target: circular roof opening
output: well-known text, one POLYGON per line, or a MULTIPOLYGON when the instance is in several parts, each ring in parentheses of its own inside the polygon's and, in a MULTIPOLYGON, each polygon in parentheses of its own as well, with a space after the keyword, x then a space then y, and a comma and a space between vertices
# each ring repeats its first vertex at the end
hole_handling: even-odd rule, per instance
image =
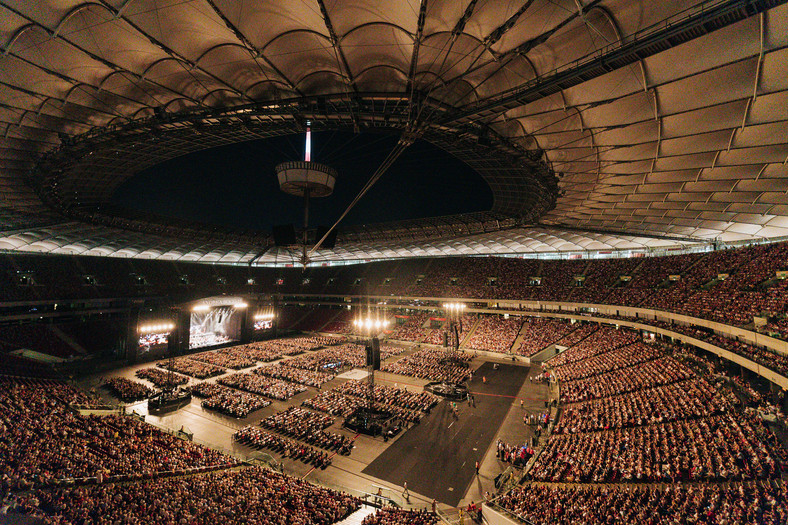
MULTIPOLYGON (((280 192, 275 167, 283 162, 303 160, 303 135, 294 134, 266 139, 239 143, 181 156, 143 170, 121 184, 112 195, 112 204, 132 211, 232 228, 269 231, 274 224, 299 223, 302 219, 302 199, 280 192)), ((344 225, 368 224, 491 210, 493 204, 493 192, 480 174, 450 154, 424 140, 417 140, 397 160, 343 221, 344 225)), ((313 133, 312 160, 332 166, 341 175, 331 195, 314 203, 310 212, 310 224, 331 225, 346 208, 397 143, 399 135, 394 133, 323 131, 313 133)))

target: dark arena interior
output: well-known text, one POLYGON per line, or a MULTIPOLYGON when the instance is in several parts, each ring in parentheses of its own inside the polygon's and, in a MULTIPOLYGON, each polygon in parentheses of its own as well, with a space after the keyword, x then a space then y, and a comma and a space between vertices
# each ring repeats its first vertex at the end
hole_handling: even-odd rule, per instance
POLYGON ((41 0, 0 0, 0 523, 42 525, 134 524, 357 525, 519 524, 784 525, 788 520, 788 11, 785 0, 291 0, 41 0))

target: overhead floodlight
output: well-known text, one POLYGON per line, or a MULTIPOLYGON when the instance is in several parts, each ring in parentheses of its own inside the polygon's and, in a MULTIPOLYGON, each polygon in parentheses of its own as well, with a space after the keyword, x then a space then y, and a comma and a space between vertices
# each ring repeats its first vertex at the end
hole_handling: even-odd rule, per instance
POLYGON ((200 304, 193 307, 192 311, 197 312, 204 312, 210 310, 210 306, 207 304, 200 304))

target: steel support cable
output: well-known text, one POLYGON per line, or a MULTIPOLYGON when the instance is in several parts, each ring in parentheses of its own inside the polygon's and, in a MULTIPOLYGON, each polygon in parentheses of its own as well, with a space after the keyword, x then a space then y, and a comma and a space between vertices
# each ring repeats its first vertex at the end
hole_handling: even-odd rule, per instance
POLYGON ((308 252, 303 263, 306 266, 308 259, 313 253, 319 249, 322 244, 337 227, 345 217, 360 200, 374 185, 407 148, 413 141, 404 137, 400 139, 395 147, 384 160, 357 195, 340 216, 337 220, 308 252))

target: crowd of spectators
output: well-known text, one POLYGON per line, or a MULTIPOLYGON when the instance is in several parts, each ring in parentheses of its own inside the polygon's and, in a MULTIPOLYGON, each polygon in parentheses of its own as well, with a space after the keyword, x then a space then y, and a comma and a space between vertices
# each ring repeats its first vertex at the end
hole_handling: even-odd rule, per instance
POLYGON ((267 449, 278 453, 284 458, 292 458, 317 468, 326 469, 331 463, 331 456, 327 452, 304 445, 294 440, 283 437, 253 426, 249 426, 240 430, 233 435, 233 439, 239 443, 258 449, 267 449))
POLYGON ((274 399, 284 401, 308 389, 300 384, 281 380, 259 374, 237 373, 219 378, 217 382, 223 385, 246 391, 255 394, 259 394, 274 399))
POLYGON ((437 525, 439 519, 436 514, 427 510, 407 510, 384 507, 380 509, 373 514, 366 516, 360 525, 437 525))
POLYGON ((216 524, 239 525, 271 525, 285 523, 289 525, 329 525, 341 520, 359 508, 360 500, 347 494, 313 485, 301 479, 260 467, 251 467, 238 470, 228 470, 198 475, 154 480, 128 484, 103 484, 63 488, 50 491, 38 491, 19 497, 20 506, 33 516, 42 519, 45 525, 72 525, 90 523, 146 523, 212 525, 216 524))
POLYGON ((344 395, 333 390, 327 390, 303 402, 302 405, 313 410, 319 411, 337 417, 346 417, 354 411, 358 407, 368 404, 363 400, 344 395))
POLYGON ((72 478, 105 478, 136 479, 166 472, 186 472, 196 468, 212 468, 234 464, 234 460, 204 447, 172 437, 130 416, 82 416, 72 411, 61 401, 65 397, 81 397, 64 395, 65 391, 77 389, 47 380, 4 380, 0 399, 0 487, 6 490, 56 484, 72 478))
POLYGON ((146 368, 135 371, 135 375, 138 377, 149 381, 158 387, 162 388, 166 388, 177 385, 182 385, 189 382, 189 378, 185 376, 171 372, 166 371, 159 368, 146 368))
POLYGON ((157 366, 168 370, 200 379, 204 379, 223 374, 226 369, 205 362, 195 361, 189 358, 179 358, 170 360, 157 363, 157 366))
POLYGON ((334 420, 328 415, 315 413, 300 407, 291 407, 286 410, 265 418, 260 422, 260 426, 278 433, 304 442, 310 445, 337 452, 344 455, 349 455, 352 449, 352 440, 345 436, 323 430, 333 424, 334 420))
POLYGON ((656 319, 643 318, 624 316, 610 316, 595 314, 600 317, 625 320, 640 323, 686 335, 730 351, 744 357, 784 375, 788 375, 788 355, 779 353, 767 348, 763 348, 719 335, 708 329, 696 326, 668 322, 656 319))
POLYGON ((508 318, 504 318, 497 316, 481 316, 473 332, 467 341, 465 341, 464 346, 477 350, 482 350, 503 353, 508 353, 516 339, 518 335, 523 322, 522 318, 518 316, 508 318))
POLYGON ((632 427, 705 417, 730 411, 730 406, 722 393, 704 379, 694 378, 685 381, 639 390, 627 394, 567 405, 563 407, 562 413, 553 430, 554 434, 570 434, 632 427))
POLYGON ((410 391, 403 387, 393 387, 377 384, 370 391, 369 384, 365 381, 351 380, 341 385, 335 389, 339 393, 360 398, 367 399, 371 395, 375 402, 400 407, 414 411, 427 412, 438 403, 438 398, 434 395, 426 391, 414 392, 410 391))
POLYGON ((190 359, 211 364, 221 368, 238 370, 250 367, 256 365, 256 360, 251 353, 245 351, 244 347, 236 346, 217 350, 190 355, 190 359))
MULTIPOLYGON (((318 395, 310 399, 303 402, 303 406, 338 417, 346 417, 359 407, 368 407, 369 401, 360 397, 356 397, 340 393, 336 389, 322 392, 318 395)), ((395 417, 404 422, 409 422, 416 423, 420 421, 422 416, 420 412, 407 410, 387 402, 375 402, 375 408, 389 411, 395 417)))
POLYGON ((469 379, 471 372, 467 363, 472 359, 472 355, 451 351, 428 349, 421 349, 393 363, 389 363, 382 367, 382 371, 416 377, 433 381, 443 381, 457 383, 461 383, 469 379))
POLYGON ((335 318, 325 325, 322 329, 323 332, 333 333, 343 335, 348 335, 354 333, 354 327, 352 323, 352 318, 354 314, 349 310, 342 310, 335 318))
POLYGON ((227 415, 238 418, 243 418, 247 416, 252 412, 269 406, 271 402, 259 396, 245 392, 240 391, 215 383, 206 383, 204 382, 192 387, 192 394, 198 397, 206 398, 200 403, 203 407, 215 410, 227 415))
POLYGON ((46 390, 48 397, 53 403, 57 403, 68 406, 76 406, 89 408, 98 406, 102 404, 98 398, 83 391, 75 387, 68 383, 58 380, 43 378, 36 378, 38 379, 0 375, 0 389, 4 392, 11 390, 17 390, 26 387, 37 393, 42 389, 46 390))
POLYGON ((524 444, 516 445, 507 443, 499 439, 496 444, 496 457, 502 461, 511 464, 516 467, 524 467, 533 456, 535 451, 530 445, 524 444))
POLYGON ((605 325, 600 327, 581 341, 575 344, 549 361, 551 366, 556 367, 583 360, 625 346, 632 344, 640 339, 640 334, 636 331, 625 329, 617 329, 614 327, 605 325))
MULTIPOLYGON (((445 320, 440 327, 427 329, 425 338, 423 342, 427 344, 443 345, 443 334, 447 332, 447 343, 451 346, 450 342, 452 341, 453 335, 448 333, 449 329, 449 323, 445 320)), ((478 318, 475 314, 463 314, 456 323, 461 345, 465 338, 475 325, 478 318)))
POLYGON ((598 483, 626 482, 726 481, 770 478, 779 476, 779 467, 767 448, 759 439, 752 426, 746 421, 727 414, 704 418, 591 433, 552 435, 530 473, 531 478, 542 481, 598 483))
POLYGON ((788 493, 785 485, 752 482, 723 485, 717 484, 651 486, 620 488, 607 485, 585 487, 547 486, 537 483, 517 487, 499 500, 500 505, 536 525, 568 524, 585 525, 624 523, 651 525, 671 525, 687 523, 710 525, 780 525, 788 522, 788 493))
POLYGON ((608 397, 627 393, 646 388, 669 384, 693 377, 693 372, 688 368, 671 357, 666 356, 643 364, 634 369, 621 369, 589 378, 562 382, 560 386, 560 400, 565 403, 572 403, 587 400, 608 397))
POLYGON ((119 377, 113 377, 105 380, 105 384, 113 393, 113 394, 124 402, 130 402, 148 398, 154 393, 152 389, 142 383, 125 378, 119 377))
MULTIPOLYGON (((788 242, 673 256, 592 260, 533 261, 513 258, 461 258, 449 260, 433 259, 426 267, 412 268, 413 279, 402 279, 400 286, 386 286, 385 294, 428 297, 451 297, 565 301, 596 304, 616 304, 657 308, 736 325, 750 325, 755 314, 783 320, 788 312, 788 280, 776 279, 777 271, 788 270, 788 242)), ((425 341, 424 316, 421 323, 408 323, 395 330, 396 338, 420 342, 425 341)), ((772 323, 770 329, 786 337, 788 323, 772 323)))
POLYGON ((527 316, 523 318, 523 325, 521 343, 517 348, 513 348, 513 353, 527 357, 531 357, 551 344, 556 342, 574 330, 580 327, 579 323, 572 324, 568 320, 545 317, 539 317, 527 316))
POLYGON ((327 373, 301 369, 288 366, 284 363, 278 363, 254 369, 252 373, 290 382, 319 388, 325 383, 333 379, 335 375, 327 373))
POLYGON ((364 346, 351 343, 348 343, 337 346, 329 347, 293 358, 282 362, 283 365, 306 370, 323 371, 335 371, 347 368, 364 367, 366 362, 366 355, 364 346))
POLYGON ((405 319, 404 323, 395 327, 389 337, 392 339, 405 341, 422 342, 427 338, 428 330, 423 326, 428 322, 429 314, 423 313, 418 313, 410 316, 405 319))
POLYGON ((277 344, 277 340, 272 341, 261 341, 233 347, 226 349, 231 350, 233 354, 238 354, 247 357, 251 360, 262 362, 269 362, 281 358, 285 355, 291 355, 295 353, 299 353, 304 351, 295 347, 277 344))
POLYGON ((595 323, 584 323, 554 343, 557 345, 571 347, 591 335, 600 328, 600 325, 595 323))
POLYGON ((703 339, 707 342, 730 351, 736 354, 741 355, 782 375, 788 377, 788 355, 779 353, 766 348, 762 348, 715 334, 709 334, 703 339))
MULTIPOLYGON (((553 372, 559 381, 580 379, 620 369, 627 368, 658 358, 662 353, 662 348, 656 344, 649 344, 642 342, 638 342, 590 357, 584 360, 571 362, 554 368, 553 372)), ((564 355, 572 350, 570 348, 564 355)))

